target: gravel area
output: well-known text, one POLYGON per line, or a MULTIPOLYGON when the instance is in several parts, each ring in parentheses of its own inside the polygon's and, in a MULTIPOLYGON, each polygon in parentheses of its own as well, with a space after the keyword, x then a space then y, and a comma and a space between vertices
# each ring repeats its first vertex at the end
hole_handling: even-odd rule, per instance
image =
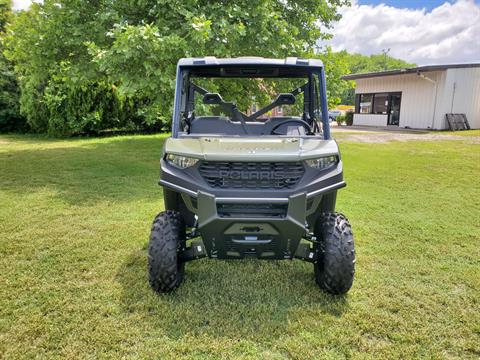
POLYGON ((332 127, 332 133, 333 137, 339 140, 346 141, 373 143, 383 143, 393 141, 434 141, 457 140, 466 141, 470 143, 480 144, 480 136, 462 136, 442 134, 437 134, 425 131, 405 130, 393 130, 375 129, 369 130, 350 128, 344 128, 332 127))

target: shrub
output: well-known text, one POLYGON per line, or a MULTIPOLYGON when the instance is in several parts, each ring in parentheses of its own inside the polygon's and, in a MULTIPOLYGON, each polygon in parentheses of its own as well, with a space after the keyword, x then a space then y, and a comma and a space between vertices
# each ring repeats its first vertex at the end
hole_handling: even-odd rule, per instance
POLYGON ((73 83, 61 80, 57 81, 51 80, 45 90, 44 99, 48 112, 48 121, 47 132, 53 136, 68 136, 80 134, 98 133, 102 129, 122 128, 126 126, 121 110, 121 103, 113 87, 107 83, 97 82, 87 82, 83 84, 73 83))
POLYGON ((0 132, 14 132, 19 131, 23 132, 27 130, 27 126, 24 118, 20 115, 19 102, 19 97, 20 95, 16 80, 13 72, 13 68, 11 65, 3 56, 0 49, 0 132))
POLYGON ((336 121, 339 127, 340 126, 345 122, 345 116, 343 115, 339 115, 336 117, 336 121))
POLYGON ((345 115, 345 122, 347 126, 351 126, 353 125, 353 121, 354 113, 353 111, 347 111, 345 115))

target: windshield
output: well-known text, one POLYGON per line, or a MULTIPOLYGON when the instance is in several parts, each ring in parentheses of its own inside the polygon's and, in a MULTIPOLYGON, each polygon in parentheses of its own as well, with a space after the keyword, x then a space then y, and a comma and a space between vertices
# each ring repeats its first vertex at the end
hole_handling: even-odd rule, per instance
POLYGON ((221 68, 208 69, 202 68, 198 70, 194 69, 185 72, 181 85, 180 116, 179 122, 181 135, 262 136, 308 136, 321 134, 321 118, 319 82, 318 74, 310 73, 305 70, 288 73, 283 68, 284 76, 276 69, 262 69, 252 68, 248 69, 240 68, 227 69, 221 68))
MULTIPOLYGON (((298 88, 303 86, 307 81, 306 79, 264 78, 215 78, 211 79, 205 78, 194 78, 191 82, 205 89, 210 93, 218 93, 225 102, 229 102, 235 104, 238 110, 250 116, 274 102, 279 94, 290 94, 298 88)), ((248 120, 251 121, 264 121, 277 116, 295 116, 299 117, 302 115, 304 106, 303 96, 298 96, 291 103, 285 104, 279 104, 274 107, 270 107, 264 112, 248 120)), ((217 116, 221 115, 232 119, 232 112, 227 107, 216 104, 205 104, 203 96, 195 96, 195 116, 217 116)))

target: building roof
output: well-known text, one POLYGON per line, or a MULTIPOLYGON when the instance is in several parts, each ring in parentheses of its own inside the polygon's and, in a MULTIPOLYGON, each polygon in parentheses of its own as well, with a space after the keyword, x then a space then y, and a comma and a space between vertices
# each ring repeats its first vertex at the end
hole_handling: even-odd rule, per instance
POLYGON ((342 79, 347 80, 354 80, 366 78, 380 77, 387 76, 407 74, 414 73, 426 72, 437 71, 443 71, 452 68, 463 68, 480 67, 480 63, 468 63, 466 64, 460 64, 438 65, 433 65, 423 66, 412 68, 408 68, 396 70, 391 70, 378 72, 351 74, 343 76, 342 79))
POLYGON ((219 58, 207 56, 202 58, 183 58, 179 60, 178 65, 181 66, 224 66, 247 65, 254 66, 258 65, 273 66, 285 66, 314 67, 319 68, 323 67, 322 61, 318 59, 309 59, 293 57, 288 57, 284 59, 277 59, 258 57, 248 57, 226 58, 219 58))

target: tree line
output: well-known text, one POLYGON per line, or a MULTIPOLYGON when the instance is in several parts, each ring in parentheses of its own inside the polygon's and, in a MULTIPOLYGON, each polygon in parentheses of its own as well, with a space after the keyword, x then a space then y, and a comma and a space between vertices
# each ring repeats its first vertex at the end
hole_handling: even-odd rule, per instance
POLYGON ((411 66, 405 62, 381 55, 365 56, 334 51, 327 47, 318 49, 318 44, 332 37, 327 31, 340 18, 338 8, 347 4, 348 0, 241 0, 235 1, 179 0, 46 0, 41 4, 33 3, 27 11, 11 12, 11 0, 0 0, 0 131, 11 131, 45 133, 54 136, 70 136, 80 134, 96 134, 108 130, 159 131, 168 129, 173 103, 176 63, 180 57, 198 57, 209 55, 220 57, 251 56, 280 57, 293 56, 321 58, 325 62, 330 106, 353 101, 353 83, 340 80, 341 76, 349 73, 392 69, 411 66))

